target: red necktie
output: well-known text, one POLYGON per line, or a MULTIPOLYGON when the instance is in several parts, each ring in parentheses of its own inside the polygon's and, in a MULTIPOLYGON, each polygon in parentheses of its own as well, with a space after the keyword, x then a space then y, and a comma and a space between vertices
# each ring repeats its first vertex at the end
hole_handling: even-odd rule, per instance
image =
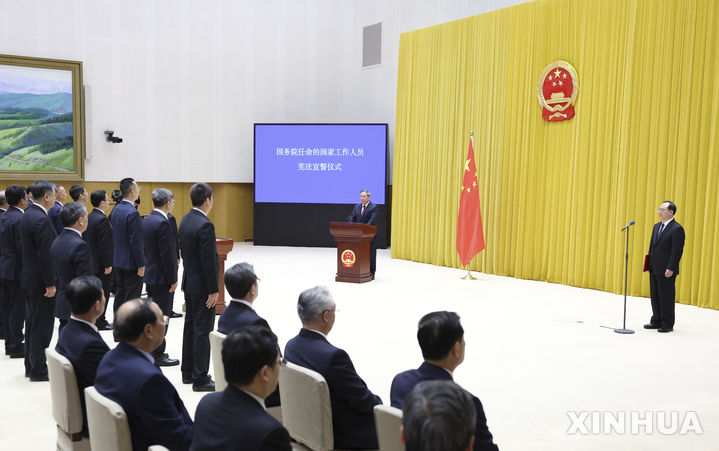
POLYGON ((364 214, 365 208, 367 206, 363 205, 362 208, 361 212, 361 216, 364 214))

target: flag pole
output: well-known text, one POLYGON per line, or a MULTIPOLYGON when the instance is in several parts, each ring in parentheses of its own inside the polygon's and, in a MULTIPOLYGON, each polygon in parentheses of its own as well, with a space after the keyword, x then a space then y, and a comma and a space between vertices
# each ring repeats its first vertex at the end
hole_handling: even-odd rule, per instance
MULTIPOLYGON (((469 268, 469 264, 466 265, 467 273, 460 279, 467 280, 476 280, 476 279, 474 276, 473 277, 469 268)), ((469 133, 470 137, 470 141, 473 141, 473 132, 471 129, 469 133)))
POLYGON ((461 279, 470 280, 475 280, 477 279, 473 276, 472 275, 469 268, 469 265, 467 265, 467 274, 462 277, 461 278, 461 279))

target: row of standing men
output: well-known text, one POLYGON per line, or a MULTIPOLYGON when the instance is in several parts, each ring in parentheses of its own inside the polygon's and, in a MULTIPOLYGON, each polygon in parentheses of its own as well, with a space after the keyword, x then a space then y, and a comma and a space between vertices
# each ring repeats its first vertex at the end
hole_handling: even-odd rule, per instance
MULTIPOLYGON (((192 383, 195 391, 213 391, 215 386, 208 373, 210 351, 208 334, 214 323, 214 307, 219 295, 218 282, 219 271, 214 226, 207 216, 213 205, 212 188, 204 183, 197 183, 189 190, 193 208, 182 218, 178 232, 175 220, 170 213, 176 202, 171 192, 163 188, 153 191, 154 210, 143 220, 137 210, 140 188, 133 178, 122 179, 113 195, 117 203, 108 219, 106 212, 111 202, 105 191, 95 191, 89 197, 94 210, 88 214, 85 205, 88 195, 82 186, 73 186, 70 191, 74 201, 63 205, 65 188, 41 179, 29 187, 10 185, 0 197, 0 323, 7 356, 25 359, 25 376, 32 381, 48 381, 44 350, 51 342, 55 316, 59 319, 61 331, 70 319, 70 309, 63 290, 74 277, 93 274, 101 280, 105 297, 109 299, 111 282, 117 283, 113 308, 115 312, 125 301, 139 297, 144 283, 150 296, 159 304, 165 315, 172 316, 172 302, 176 287, 181 243, 184 268, 182 284, 187 307, 183 334, 182 369, 183 381, 192 383)), ((166 354, 164 341, 152 352, 157 364, 165 366, 180 364, 166 354)), ((95 324, 101 330, 111 330, 103 312, 95 324)))

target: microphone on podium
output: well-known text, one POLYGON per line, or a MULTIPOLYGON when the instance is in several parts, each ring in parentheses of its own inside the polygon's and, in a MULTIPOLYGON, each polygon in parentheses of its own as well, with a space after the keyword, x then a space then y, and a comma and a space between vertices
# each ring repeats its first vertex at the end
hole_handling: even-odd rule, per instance
POLYGON ((629 228, 631 226, 635 224, 635 220, 632 220, 624 227, 619 231, 624 231, 624 230, 629 228))

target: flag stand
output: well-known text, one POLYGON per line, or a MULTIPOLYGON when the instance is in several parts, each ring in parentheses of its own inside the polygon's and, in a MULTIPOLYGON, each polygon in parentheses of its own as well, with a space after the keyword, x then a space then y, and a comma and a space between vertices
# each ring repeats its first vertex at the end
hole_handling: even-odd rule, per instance
POLYGON ((469 269, 469 266, 467 266, 467 274, 462 277, 461 278, 461 279, 470 280, 476 280, 476 278, 475 277, 471 275, 471 273, 469 269))

